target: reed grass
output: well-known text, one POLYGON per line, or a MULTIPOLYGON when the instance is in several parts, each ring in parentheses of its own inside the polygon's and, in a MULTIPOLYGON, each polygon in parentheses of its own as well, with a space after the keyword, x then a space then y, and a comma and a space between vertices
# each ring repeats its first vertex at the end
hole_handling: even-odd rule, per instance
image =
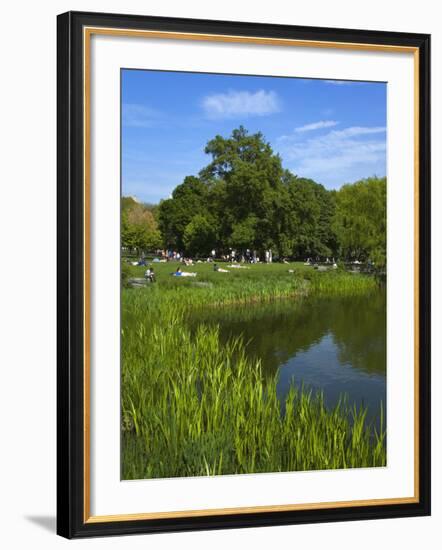
MULTIPOLYGON (((147 285, 145 289, 124 289, 123 294, 123 307, 130 309, 140 307, 155 311, 160 305, 168 302, 186 307, 213 306, 270 302, 277 299, 290 298, 311 295, 320 295, 327 296, 364 294, 378 288, 378 283, 373 276, 353 275, 342 271, 316 272, 312 268, 306 269, 294 266, 291 274, 284 264, 254 266, 249 270, 233 270, 227 274, 215 273, 211 266, 202 264, 185 270, 197 272, 197 278, 170 277, 170 273, 174 271, 174 266, 167 263, 156 268, 157 283, 147 285)), ((133 268, 132 273, 140 277, 144 268, 133 268)))
MULTIPOLYGON (((271 288, 264 282, 250 280, 230 287, 196 287, 186 283, 182 288, 152 286, 148 289, 123 290, 122 379, 122 449, 123 479, 130 479, 346 468, 384 466, 386 462, 386 444, 382 416, 380 433, 366 421, 366 409, 351 408, 343 398, 333 410, 326 409, 322 394, 314 395, 305 388, 292 386, 283 405, 279 401, 276 390, 277 375, 264 378, 260 361, 253 362, 246 357, 241 337, 234 338, 226 345, 220 345, 218 328, 201 324, 192 335, 184 321, 187 310, 196 305, 272 299, 302 292, 329 292, 332 282, 317 284, 315 277, 329 274, 316 274, 309 280, 296 276, 271 288)), ((336 275, 333 282, 351 289, 350 283, 336 275)))

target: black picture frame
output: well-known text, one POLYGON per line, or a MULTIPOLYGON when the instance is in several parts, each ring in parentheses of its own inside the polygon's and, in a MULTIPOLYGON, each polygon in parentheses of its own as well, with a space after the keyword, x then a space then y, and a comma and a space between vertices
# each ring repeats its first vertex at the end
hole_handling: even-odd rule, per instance
POLYGON ((235 528, 385 518, 421 516, 430 515, 430 128, 430 36, 426 34, 403 33, 234 22, 76 12, 69 12, 58 16, 57 63, 57 174, 58 186, 57 209, 57 277, 57 347, 57 534, 67 538, 212 529, 235 528), (419 173, 419 220, 418 231, 419 253, 419 381, 419 451, 419 498, 414 503, 354 506, 308 510, 270 511, 202 516, 91 522, 85 518, 84 402, 85 398, 84 357, 84 238, 85 218, 83 189, 84 167, 84 86, 83 77, 84 27, 100 27, 255 37, 263 37, 350 44, 362 44, 411 47, 417 49, 419 61, 419 173))

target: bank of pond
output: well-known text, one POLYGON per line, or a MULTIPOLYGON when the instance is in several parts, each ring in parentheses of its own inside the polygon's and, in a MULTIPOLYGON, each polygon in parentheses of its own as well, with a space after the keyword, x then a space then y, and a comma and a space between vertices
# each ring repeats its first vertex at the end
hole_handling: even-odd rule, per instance
POLYGON ((167 277, 167 264, 155 284, 143 288, 122 290, 122 479, 134 479, 386 466, 385 372, 385 289, 372 277, 339 272, 317 273, 294 266, 294 274, 280 268, 249 270, 223 278, 203 265, 198 274, 198 281, 173 281, 167 277))

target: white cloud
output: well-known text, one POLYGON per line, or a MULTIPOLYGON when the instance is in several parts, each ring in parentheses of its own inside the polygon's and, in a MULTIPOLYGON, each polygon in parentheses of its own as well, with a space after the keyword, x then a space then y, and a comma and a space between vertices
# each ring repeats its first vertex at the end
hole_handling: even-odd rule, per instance
POLYGON ((126 103, 122 105, 122 124, 126 127, 138 127, 142 128, 151 127, 155 125, 161 120, 162 116, 160 112, 145 105, 126 103))
POLYGON ((312 131, 325 128, 333 127, 339 124, 337 123, 339 122, 332 120, 322 120, 320 121, 308 124, 295 128, 295 132, 301 133, 304 132, 312 131))
POLYGON ((360 136, 365 135, 382 133, 386 132, 386 127, 349 127, 343 130, 336 131, 330 132, 333 136, 342 138, 360 136))
POLYGON ((387 131, 385 127, 358 127, 354 126, 338 131, 334 130, 320 136, 302 140, 300 134, 295 133, 291 136, 282 136, 281 145, 281 152, 284 158, 290 161, 293 170, 301 176, 328 176, 331 171, 338 173, 344 177, 348 170, 358 165, 371 166, 376 166, 385 161, 386 151, 386 139, 383 134, 387 131))
POLYGON ((281 110, 280 100, 275 92, 271 91, 260 90, 256 92, 242 91, 236 91, 232 90, 226 93, 216 94, 206 96, 203 100, 202 105, 207 117, 212 118, 230 118, 238 116, 263 116, 275 113, 281 110))

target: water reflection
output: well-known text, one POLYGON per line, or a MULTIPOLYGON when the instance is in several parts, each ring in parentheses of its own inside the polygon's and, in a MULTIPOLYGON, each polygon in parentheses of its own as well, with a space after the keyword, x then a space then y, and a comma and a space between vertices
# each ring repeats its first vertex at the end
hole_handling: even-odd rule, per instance
POLYGON ((252 359, 260 359, 265 373, 275 373, 279 367, 278 393, 282 399, 288 390, 291 380, 299 384, 303 382, 314 390, 323 390, 327 405, 333 406, 342 392, 348 395, 350 403, 363 404, 368 407, 370 417, 377 417, 381 400, 385 406, 386 386, 386 295, 383 289, 369 295, 353 297, 341 297, 275 301, 270 304, 214 308, 192 313, 189 323, 194 327, 201 322, 220 325, 220 339, 226 343, 233 336, 243 334, 248 356, 252 359))

